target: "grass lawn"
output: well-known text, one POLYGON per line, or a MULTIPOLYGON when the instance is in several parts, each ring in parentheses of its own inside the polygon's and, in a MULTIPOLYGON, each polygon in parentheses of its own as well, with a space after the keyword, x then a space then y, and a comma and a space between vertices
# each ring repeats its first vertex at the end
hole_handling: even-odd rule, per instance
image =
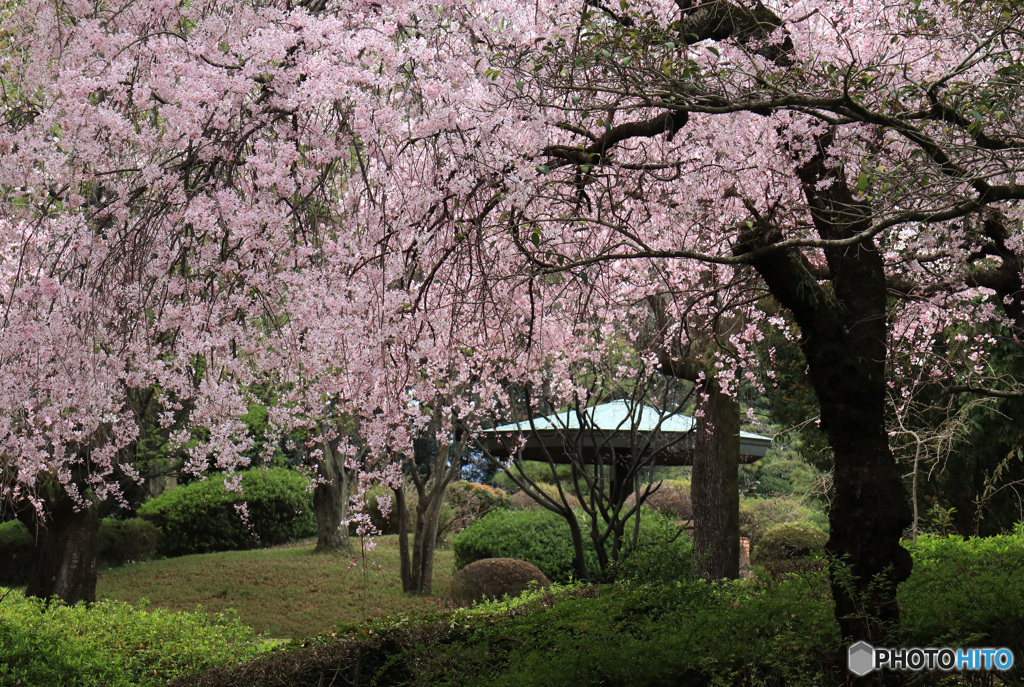
POLYGON ((403 594, 399 577, 399 557, 397 536, 378 536, 374 550, 361 554, 358 540, 353 540, 353 555, 313 554, 314 539, 279 548, 194 555, 133 564, 100 573, 96 596, 137 604, 147 598, 151 605, 176 610, 194 610, 198 604, 211 614, 235 608, 241 621, 272 638, 292 638, 330 631, 336 623, 394 614, 425 612, 448 606, 447 597, 453 562, 451 549, 439 549, 434 556, 434 597, 411 597, 403 594))

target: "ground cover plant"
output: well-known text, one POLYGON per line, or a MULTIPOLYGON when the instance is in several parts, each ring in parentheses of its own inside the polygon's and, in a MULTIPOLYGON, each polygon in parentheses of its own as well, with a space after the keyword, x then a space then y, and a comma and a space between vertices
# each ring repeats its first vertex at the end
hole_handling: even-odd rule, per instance
POLYGON ((41 600, 26 597, 18 590, 0 588, 0 684, 4 687, 117 687, 162 685, 173 678, 217 665, 236 663, 253 657, 265 649, 265 644, 253 630, 232 614, 206 614, 201 609, 191 612, 174 612, 142 605, 135 607, 116 601, 101 601, 88 607, 84 605, 68 606, 56 601, 47 606, 41 600))

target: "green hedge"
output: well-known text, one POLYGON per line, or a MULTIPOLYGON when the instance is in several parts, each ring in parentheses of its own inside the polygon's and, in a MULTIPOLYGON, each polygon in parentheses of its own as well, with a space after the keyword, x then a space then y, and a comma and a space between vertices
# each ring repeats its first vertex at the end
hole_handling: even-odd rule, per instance
POLYGON ((251 469, 241 475, 242 494, 226 490, 223 475, 214 475, 204 481, 191 483, 164 493, 143 505, 138 512, 141 517, 156 524, 161 533, 160 553, 171 556, 229 550, 237 550, 276 545, 294 539, 313 535, 316 531, 316 521, 307 479, 294 471, 283 468, 251 469), (248 513, 248 525, 243 521, 238 508, 244 502, 248 513))
POLYGON ((118 602, 102 601, 87 606, 83 604, 72 606, 26 598, 19 592, 0 588, 0 686, 9 687, 147 687, 166 684, 171 679, 215 666, 244 661, 259 653, 263 644, 252 630, 230 616, 219 615, 212 619, 202 612, 180 613, 157 609, 149 611, 118 602))
POLYGON ((33 539, 23 524, 17 520, 13 520, 0 524, 0 585, 7 586, 21 586, 26 584, 30 570, 33 543, 33 539))
MULTIPOLYGON (((526 561, 536 566, 553 582, 569 582, 574 576, 574 553, 569 526, 564 518, 546 509, 530 510, 497 510, 477 521, 454 538, 455 567, 459 569, 475 561, 487 558, 508 557, 526 561)), ((610 573, 614 579, 650 580, 675 579, 690 572, 692 557, 692 546, 688 538, 681 534, 670 518, 645 508, 641 518, 641 536, 637 549, 629 553, 610 573)), ((584 554, 591 576, 600 577, 600 572, 597 555, 582 514, 579 514, 584 531, 584 554)))

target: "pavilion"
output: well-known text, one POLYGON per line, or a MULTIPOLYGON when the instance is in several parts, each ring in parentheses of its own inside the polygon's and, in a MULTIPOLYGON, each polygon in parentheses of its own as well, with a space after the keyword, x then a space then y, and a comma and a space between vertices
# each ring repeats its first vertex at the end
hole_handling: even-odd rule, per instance
MULTIPOLYGON (((486 449, 494 456, 509 456, 518 451, 521 459, 570 463, 574 456, 579 456, 585 464, 594 462, 595 452, 630 452, 639 447, 654 458, 654 465, 693 466, 694 430, 697 422, 690 416, 663 412, 647 405, 642 405, 625 400, 619 400, 577 410, 571 410, 484 430, 486 449)), ((764 457, 772 442, 771 437, 740 431, 740 463, 748 464, 764 457)))

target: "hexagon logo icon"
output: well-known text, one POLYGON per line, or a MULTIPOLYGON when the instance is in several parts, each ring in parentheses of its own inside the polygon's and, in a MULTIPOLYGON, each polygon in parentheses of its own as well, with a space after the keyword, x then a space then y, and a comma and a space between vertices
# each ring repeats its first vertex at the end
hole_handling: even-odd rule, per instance
POLYGON ((848 654, 848 670, 859 677, 867 674, 874 670, 874 648, 869 644, 863 641, 860 641, 849 647, 848 654))

